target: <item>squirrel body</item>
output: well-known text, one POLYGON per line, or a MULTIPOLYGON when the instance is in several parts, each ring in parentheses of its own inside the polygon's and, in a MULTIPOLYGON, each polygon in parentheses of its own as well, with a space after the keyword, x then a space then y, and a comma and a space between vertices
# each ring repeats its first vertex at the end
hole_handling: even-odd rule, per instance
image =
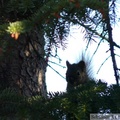
POLYGON ((66 73, 67 89, 67 91, 70 89, 74 89, 72 88, 76 87, 81 84, 85 84, 89 79, 89 77, 90 79, 93 72, 91 64, 91 62, 88 57, 88 55, 86 60, 86 58, 82 56, 82 58, 78 63, 70 64, 69 61, 66 61, 67 70, 66 73))

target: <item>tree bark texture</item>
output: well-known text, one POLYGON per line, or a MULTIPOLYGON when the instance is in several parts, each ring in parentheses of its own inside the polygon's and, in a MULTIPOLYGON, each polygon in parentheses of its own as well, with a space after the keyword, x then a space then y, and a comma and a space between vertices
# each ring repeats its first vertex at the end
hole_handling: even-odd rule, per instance
POLYGON ((0 61, 0 82, 1 86, 3 89, 8 88, 8 87, 13 89, 17 92, 23 95, 28 96, 41 95, 45 97, 46 97, 47 93, 46 87, 45 76, 46 68, 46 64, 44 60, 44 57, 45 53, 44 48, 45 42, 43 33, 37 28, 36 28, 32 31, 30 31, 30 32, 23 35, 20 35, 19 39, 15 41, 14 39, 14 44, 11 51, 10 56, 9 55, 4 57, 5 58, 0 61))

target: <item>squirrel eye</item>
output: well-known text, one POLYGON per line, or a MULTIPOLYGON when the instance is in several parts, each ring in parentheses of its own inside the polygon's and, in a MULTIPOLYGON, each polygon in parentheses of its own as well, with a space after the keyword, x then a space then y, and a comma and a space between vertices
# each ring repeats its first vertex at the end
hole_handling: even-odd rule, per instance
POLYGON ((78 69, 77 74, 78 75, 80 75, 80 71, 78 69))

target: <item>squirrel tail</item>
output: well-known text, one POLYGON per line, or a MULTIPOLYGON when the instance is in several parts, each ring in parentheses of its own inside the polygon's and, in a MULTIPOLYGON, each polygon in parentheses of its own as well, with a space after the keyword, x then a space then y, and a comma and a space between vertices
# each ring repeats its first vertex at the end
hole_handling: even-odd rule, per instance
POLYGON ((83 61, 85 65, 87 78, 89 79, 93 79, 95 75, 94 72, 95 74, 94 69, 94 65, 93 67, 94 59, 91 59, 90 54, 83 51, 78 57, 77 60, 77 62, 83 61))

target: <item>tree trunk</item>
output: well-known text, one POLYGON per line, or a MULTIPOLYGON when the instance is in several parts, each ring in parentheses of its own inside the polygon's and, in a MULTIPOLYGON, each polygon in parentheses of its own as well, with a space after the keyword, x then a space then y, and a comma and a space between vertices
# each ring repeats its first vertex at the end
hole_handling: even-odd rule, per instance
POLYGON ((46 64, 44 60, 45 51, 44 50, 44 46, 45 42, 43 33, 37 28, 34 29, 34 30, 30 32, 23 35, 20 35, 19 39, 15 41, 16 40, 12 40, 14 41, 12 49, 10 52, 12 52, 10 56, 9 55, 4 57, 4 58, 0 63, 0 83, 2 88, 4 88, 4 89, 9 87, 15 90, 19 93, 26 96, 42 95, 42 96, 46 97, 47 93, 46 87, 45 76, 46 68, 46 64))

